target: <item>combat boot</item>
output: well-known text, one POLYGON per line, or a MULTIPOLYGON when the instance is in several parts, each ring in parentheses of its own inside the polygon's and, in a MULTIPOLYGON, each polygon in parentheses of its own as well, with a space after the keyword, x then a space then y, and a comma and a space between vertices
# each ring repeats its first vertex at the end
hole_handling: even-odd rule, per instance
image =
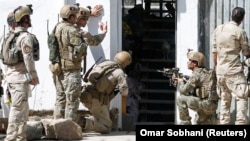
POLYGON ((83 131, 86 125, 86 120, 85 116, 79 115, 77 118, 76 122, 82 129, 83 131))

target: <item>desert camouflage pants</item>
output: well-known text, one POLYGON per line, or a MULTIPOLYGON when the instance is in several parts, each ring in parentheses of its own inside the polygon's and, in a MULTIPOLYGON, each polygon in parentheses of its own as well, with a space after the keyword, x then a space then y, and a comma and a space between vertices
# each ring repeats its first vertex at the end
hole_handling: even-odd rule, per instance
POLYGON ((218 85, 217 83, 218 89, 218 94, 221 100, 220 109, 220 124, 229 124, 231 123, 230 110, 232 98, 232 96, 235 96, 236 100, 236 119, 235 124, 238 125, 247 124, 247 120, 248 102, 248 86, 246 82, 246 79, 243 73, 240 73, 240 74, 228 76, 225 76, 217 75, 218 85))
POLYGON ((181 122, 180 124, 191 124, 191 117, 189 114, 189 108, 197 112, 196 113, 195 123, 199 125, 204 124, 216 124, 216 117, 217 101, 211 101, 207 99, 205 99, 201 100, 200 98, 192 96, 180 95, 177 99, 177 104, 179 112, 179 115, 181 122))
POLYGON ((57 76, 54 76, 54 82, 56 89, 56 99, 54 111, 54 119, 65 118, 65 119, 69 119, 75 121, 77 120, 77 111, 79 107, 79 99, 81 87, 81 79, 80 70, 70 70, 68 71, 63 71, 63 73, 57 76))
POLYGON ((63 78, 63 74, 61 74, 57 76, 55 75, 53 75, 53 79, 56 90, 56 100, 54 110, 54 114, 53 112, 54 119, 57 119, 64 118, 65 114, 66 97, 66 94, 65 94, 63 86, 62 81, 64 77, 63 78))
MULTIPOLYGON (((99 97, 100 94, 94 88, 92 89, 85 89, 85 87, 84 86, 80 97, 80 101, 88 108, 90 112, 93 117, 87 117, 86 120, 85 127, 83 127, 84 130, 93 131, 95 131, 101 133, 109 133, 111 130, 112 126, 112 122, 110 117, 109 110, 110 100, 108 100, 108 103, 105 99, 106 102, 104 102, 102 97, 99 97)), ((101 94, 104 95, 106 94, 101 94)))
POLYGON ((11 94, 12 103, 11 106, 8 121, 8 126, 5 141, 27 141, 26 137, 27 123, 29 112, 28 97, 30 93, 30 87, 28 83, 22 84, 15 84, 11 83, 7 85, 11 94))

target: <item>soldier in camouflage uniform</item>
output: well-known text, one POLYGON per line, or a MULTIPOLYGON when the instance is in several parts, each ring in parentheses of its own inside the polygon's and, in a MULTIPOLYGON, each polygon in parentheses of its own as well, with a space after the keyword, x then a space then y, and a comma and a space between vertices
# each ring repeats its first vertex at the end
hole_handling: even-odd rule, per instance
POLYGON ((187 125, 191 124, 191 118, 189 114, 189 108, 197 112, 196 113, 195 123, 199 125, 204 124, 216 124, 216 112, 218 101, 218 97, 216 91, 216 76, 214 71, 213 70, 211 75, 211 79, 207 78, 207 74, 208 70, 204 67, 205 60, 204 62, 204 55, 201 53, 192 51, 187 54, 188 56, 189 61, 187 63, 188 69, 192 70, 192 73, 189 79, 186 83, 184 83, 183 78, 178 78, 173 75, 172 79, 178 81, 178 89, 180 93, 180 95, 177 99, 177 103, 179 112, 179 116, 181 121, 180 124, 183 125, 187 125))
MULTIPOLYGON (((101 34, 93 35, 92 34, 88 32, 83 30, 82 27, 85 27, 87 23, 90 16, 95 17, 99 16, 100 15, 99 11, 100 11, 103 9, 101 5, 96 5, 91 11, 88 9, 81 7, 80 8, 78 14, 77 12, 77 17, 76 26, 77 30, 81 35, 82 39, 82 41, 83 39, 87 47, 88 45, 93 46, 97 46, 102 42, 106 35, 107 31, 107 23, 100 22, 99 25, 99 27, 102 32, 101 34)), ((84 58, 84 63, 82 67, 83 67, 83 73, 85 73, 86 69, 86 55, 88 54, 85 54, 83 60, 84 58)), ((87 49, 87 48, 88 47, 84 48, 87 49)), ((86 51, 85 51, 86 53, 88 52, 86 51)))
POLYGON ((32 50, 39 49, 39 44, 35 36, 26 30, 31 26, 30 14, 31 15, 33 11, 30 4, 26 6, 20 6, 14 10, 15 21, 16 23, 16 27, 14 31, 16 33, 20 33, 17 40, 14 44, 19 47, 20 47, 21 51, 22 57, 18 59, 19 61, 17 64, 7 65, 7 70, 6 79, 8 84, 8 88, 11 94, 12 101, 11 108, 9 115, 8 122, 7 134, 5 140, 6 141, 27 141, 26 135, 27 123, 29 112, 28 98, 31 93, 30 85, 35 85, 39 84, 39 80, 35 66, 35 61, 39 60, 39 56, 32 50))
POLYGON ((50 67, 53 65, 57 73, 53 75, 54 79, 54 83, 56 87, 56 101, 54 111, 54 118, 57 119, 62 118, 69 119, 75 121, 77 116, 77 112, 79 105, 79 99, 81 83, 81 75, 80 73, 82 57, 83 57, 83 52, 80 52, 85 48, 84 43, 81 39, 81 35, 77 31, 74 25, 76 21, 76 15, 79 11, 79 7, 75 5, 64 5, 60 11, 60 16, 63 20, 55 26, 55 35, 59 44, 59 54, 60 58, 59 62, 53 63, 50 67), (75 52, 80 51, 79 53, 75 52))
MULTIPOLYGON (((77 15, 76 27, 78 31, 81 35, 82 39, 86 42, 87 45, 96 46, 100 44, 103 40, 107 32, 107 24, 102 22, 99 23, 100 31, 101 29, 102 33, 94 36, 90 33, 81 29, 81 27, 85 27, 91 14, 89 10, 85 8, 81 7, 77 15)), ((91 15, 94 16, 96 15, 91 15)), ((98 13, 97 15, 99 15, 98 13)))
MULTIPOLYGON (((82 69, 81 66, 82 59, 86 59, 87 49, 87 45, 99 45, 102 41, 107 31, 107 26, 102 24, 103 31, 104 33, 99 35, 93 36, 89 33, 81 30, 81 26, 85 26, 87 20, 84 19, 90 17, 90 13, 87 13, 88 15, 83 11, 76 5, 66 5, 61 8, 60 15, 63 21, 58 23, 55 28, 55 34, 59 42, 60 54, 60 59, 61 57, 60 63, 53 63, 49 65, 54 70, 51 72, 56 72, 53 76, 55 87, 56 85, 56 93, 57 93, 55 106, 54 111, 54 119, 64 118, 69 119, 76 121, 77 117, 77 110, 79 106, 79 102, 78 98, 80 94, 81 79, 80 75, 82 69), (64 80, 71 81, 63 83, 64 80), (85 24, 81 25, 82 21, 85 24), (79 26, 76 24, 78 22, 79 26), (70 44, 73 46, 68 46, 70 44)), ((102 6, 98 5, 93 8, 92 12, 93 16, 99 16, 99 11, 102 10, 102 6)))
MULTIPOLYGON (((87 82, 83 87, 82 92, 80 97, 80 101, 88 108, 91 114, 91 116, 82 118, 80 119, 79 124, 85 131, 93 131, 105 134, 110 132, 112 127, 112 123, 109 112, 110 107, 110 101, 114 98, 116 94, 115 90, 116 86, 122 96, 127 96, 128 94, 128 87, 127 82, 126 80, 127 76, 124 71, 125 68, 130 64, 132 60, 131 56, 128 52, 124 51, 121 51, 116 54, 114 58, 114 63, 117 63, 120 67, 115 69, 109 73, 108 72, 107 77, 108 81, 104 81, 109 84, 104 84, 108 88, 103 92, 99 92, 96 87, 96 85, 90 82, 87 82)), ((105 61, 101 63, 100 64, 100 65, 107 62, 111 62, 109 61, 105 61)))
POLYGON ((235 125, 244 124, 248 123, 247 119, 248 105, 248 92, 247 83, 243 68, 241 61, 241 55, 248 57, 250 56, 250 51, 248 39, 246 32, 241 28, 239 26, 243 20, 245 15, 245 11, 242 7, 237 7, 233 9, 231 17, 231 21, 225 24, 219 25, 214 31, 211 37, 211 42, 213 54, 214 65, 215 65, 218 83, 218 93, 221 100, 220 105, 220 124, 231 124, 230 109, 231 105, 232 97, 236 98, 236 118, 235 125))

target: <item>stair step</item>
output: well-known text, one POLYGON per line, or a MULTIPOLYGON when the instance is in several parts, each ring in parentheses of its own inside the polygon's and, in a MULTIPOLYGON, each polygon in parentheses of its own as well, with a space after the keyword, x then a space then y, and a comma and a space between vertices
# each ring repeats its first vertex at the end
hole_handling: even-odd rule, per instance
MULTIPOLYGON (((144 29, 145 32, 175 32, 175 29, 152 29, 146 28, 148 29, 144 29)), ((164 40, 166 40, 165 38, 164 40)))
POLYGON ((155 104, 175 104, 175 101, 173 100, 151 100, 147 99, 144 99, 140 100, 140 103, 147 103, 150 104, 148 103, 155 104))
POLYGON ((144 82, 157 83, 169 83, 169 79, 167 77, 163 77, 163 79, 148 79, 144 78, 139 81, 144 82))
POLYGON ((142 62, 146 62, 159 63, 164 63, 171 62, 175 62, 175 60, 171 59, 162 59, 164 58, 160 59, 162 58, 158 59, 153 59, 147 58, 143 58, 139 60, 142 62))
POLYGON ((153 93, 159 93, 163 94, 174 93, 177 91, 175 90, 167 90, 153 89, 142 89, 141 92, 144 93, 142 92, 153 93))
POLYGON ((168 59, 162 59, 164 58, 160 59, 162 58, 158 59, 153 59, 144 58, 140 59, 140 61, 145 62, 154 62, 165 63, 169 61, 168 59))
POLYGON ((143 41, 146 42, 160 42, 162 43, 167 40, 165 39, 159 39, 147 38, 143 38, 143 41))
POLYGON ((161 73, 156 70, 158 69, 152 69, 144 67, 140 67, 139 70, 142 72, 150 72, 161 73))
POLYGON ((157 18, 159 19, 155 18, 144 18, 144 22, 158 22, 163 23, 163 22, 167 23, 165 22, 169 23, 173 23, 174 24, 175 23, 175 19, 167 18, 157 18))
POLYGON ((175 114, 175 111, 169 111, 155 110, 139 110, 139 113, 142 114, 151 114, 164 115, 171 115, 175 114))
POLYGON ((173 125, 176 123, 172 122, 137 122, 136 125, 173 125))

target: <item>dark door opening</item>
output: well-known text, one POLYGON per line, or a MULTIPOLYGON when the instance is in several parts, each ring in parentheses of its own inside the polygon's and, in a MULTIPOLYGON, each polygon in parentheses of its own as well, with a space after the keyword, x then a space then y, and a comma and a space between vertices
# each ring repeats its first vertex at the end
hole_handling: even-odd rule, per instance
POLYGON ((176 0, 123 0, 123 32, 122 49, 131 52, 133 60, 131 65, 126 70, 127 74, 133 74, 134 76, 143 86, 139 94, 138 104, 136 111, 136 124, 174 124, 175 118, 175 94, 176 88, 169 85, 169 79, 155 70, 166 68, 171 68, 175 67, 175 54, 176 49, 175 42, 176 8, 176 0))

